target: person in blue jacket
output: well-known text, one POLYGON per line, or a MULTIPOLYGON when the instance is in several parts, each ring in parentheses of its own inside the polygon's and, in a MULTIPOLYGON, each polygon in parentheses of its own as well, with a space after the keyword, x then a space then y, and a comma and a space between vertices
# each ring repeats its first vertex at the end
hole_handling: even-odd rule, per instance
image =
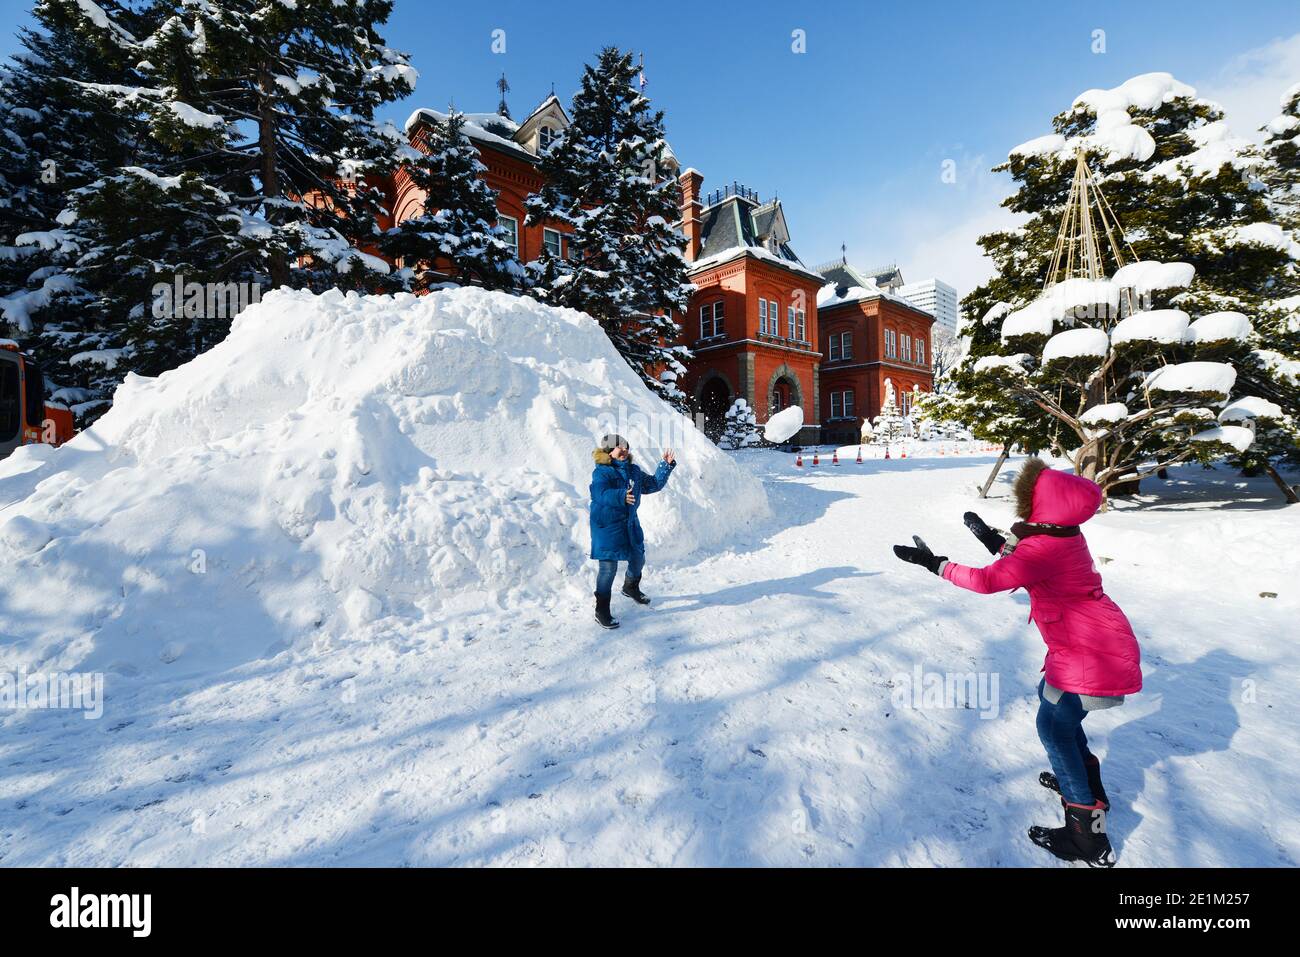
POLYGON ((622 593, 641 605, 651 602, 639 589, 645 559, 644 538, 638 517, 638 509, 641 496, 658 492, 665 486, 676 463, 672 449, 666 449, 654 475, 649 475, 635 465, 626 439, 616 433, 602 436, 599 447, 593 451, 594 467, 590 488, 591 557, 599 562, 595 596, 595 620, 605 628, 617 628, 620 623, 610 613, 611 592, 619 561, 627 562, 622 593))

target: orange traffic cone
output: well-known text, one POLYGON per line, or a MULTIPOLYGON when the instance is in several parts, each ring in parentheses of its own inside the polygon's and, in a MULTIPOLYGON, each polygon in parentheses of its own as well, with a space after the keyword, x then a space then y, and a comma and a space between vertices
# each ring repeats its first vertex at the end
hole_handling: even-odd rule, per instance
POLYGON ((812 464, 814 466, 819 466, 819 452, 815 449, 812 464))
POLYGON ((907 453, 905 448, 904 448, 901 453, 900 458, 905 458, 907 457, 907 453))
POLYGON ((885 451, 884 459, 888 460, 891 458, 890 454, 890 450, 887 445, 885 451))
POLYGON ((840 464, 838 458, 838 451, 836 448, 833 452, 832 465, 837 466, 840 464))
POLYGON ((802 458, 801 453, 797 453, 795 467, 799 468, 803 467, 802 458))
POLYGON ((863 460, 861 446, 859 446, 857 450, 856 464, 862 464, 863 460))

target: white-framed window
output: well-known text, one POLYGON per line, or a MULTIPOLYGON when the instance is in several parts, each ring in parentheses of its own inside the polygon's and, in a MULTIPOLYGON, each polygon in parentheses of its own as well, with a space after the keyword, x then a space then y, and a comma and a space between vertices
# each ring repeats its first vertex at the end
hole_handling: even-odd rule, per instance
POLYGON ((502 214, 498 216, 498 223, 505 232, 505 241, 513 250, 516 257, 520 254, 519 246, 518 227, 518 222, 516 218, 502 214))
POLYGON ((926 365, 925 340, 918 337, 915 344, 916 358, 917 365, 926 365))
POLYGON ((910 362, 911 360, 911 336, 904 333, 901 337, 902 345, 902 349, 901 349, 903 361, 910 362))
POLYGON ((792 305, 787 308, 787 317, 788 337, 791 339, 797 339, 796 308, 792 305))
POLYGON ((539 129, 539 151, 543 152, 547 151, 558 136, 558 131, 548 126, 543 125, 539 129))
POLYGON ((561 253, 562 240, 561 233, 557 230, 544 228, 543 233, 543 244, 550 255, 555 258, 561 258, 561 253))
POLYGON ((829 339, 828 361, 836 361, 840 359, 840 339, 838 334, 832 334, 829 339))
POLYGON ((768 330, 768 301, 764 298, 759 298, 760 307, 759 312, 759 331, 760 335, 766 335, 768 330))
POLYGON ((805 323, 805 314, 803 310, 796 311, 797 327, 797 333, 796 337, 799 342, 807 342, 806 328, 805 323))
POLYGON ((851 332, 833 333, 829 338, 829 361, 834 361, 852 358, 852 337, 851 332))
POLYGON ((779 303, 774 299, 769 302, 769 326, 768 331, 769 335, 776 336, 780 336, 780 310, 779 303))
POLYGON ((700 339, 706 339, 723 335, 725 331, 724 326, 724 300, 719 300, 710 304, 705 304, 700 307, 700 339))
POLYGON ((909 390, 901 390, 900 398, 901 402, 901 411, 904 416, 910 415, 912 405, 913 393, 909 390))
POLYGON ((831 391, 830 398, 832 419, 849 418, 854 417, 854 393, 852 389, 842 391, 831 391))
POLYGON ((887 358, 897 358, 897 335, 895 330, 891 329, 886 329, 884 333, 885 339, 885 354, 887 358))

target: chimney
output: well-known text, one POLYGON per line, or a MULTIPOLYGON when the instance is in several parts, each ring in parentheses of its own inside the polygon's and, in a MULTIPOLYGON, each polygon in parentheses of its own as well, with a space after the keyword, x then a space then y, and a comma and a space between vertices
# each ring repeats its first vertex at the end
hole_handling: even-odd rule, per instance
POLYGON ((701 173, 693 168, 689 168, 680 175, 679 180, 681 196, 681 227, 686 239, 684 254, 687 262, 694 262, 699 256, 702 242, 701 203, 700 199, 703 177, 701 173))

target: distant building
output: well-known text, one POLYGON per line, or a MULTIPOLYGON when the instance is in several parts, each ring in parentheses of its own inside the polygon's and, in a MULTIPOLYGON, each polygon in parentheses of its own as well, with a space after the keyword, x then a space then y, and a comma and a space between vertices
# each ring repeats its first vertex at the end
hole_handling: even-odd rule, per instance
POLYGON ((902 284, 895 289, 896 293, 934 316, 937 324, 944 327, 955 336, 958 323, 958 300, 955 288, 940 280, 932 278, 924 281, 902 284))
POLYGON ((819 293, 817 313, 822 357, 819 373, 822 402, 822 441, 837 444, 857 443, 863 421, 870 421, 880 414, 888 383, 895 389, 899 411, 908 415, 916 395, 932 391, 932 314, 890 290, 893 283, 902 284, 897 267, 861 271, 841 259, 817 268, 827 283, 819 293))

